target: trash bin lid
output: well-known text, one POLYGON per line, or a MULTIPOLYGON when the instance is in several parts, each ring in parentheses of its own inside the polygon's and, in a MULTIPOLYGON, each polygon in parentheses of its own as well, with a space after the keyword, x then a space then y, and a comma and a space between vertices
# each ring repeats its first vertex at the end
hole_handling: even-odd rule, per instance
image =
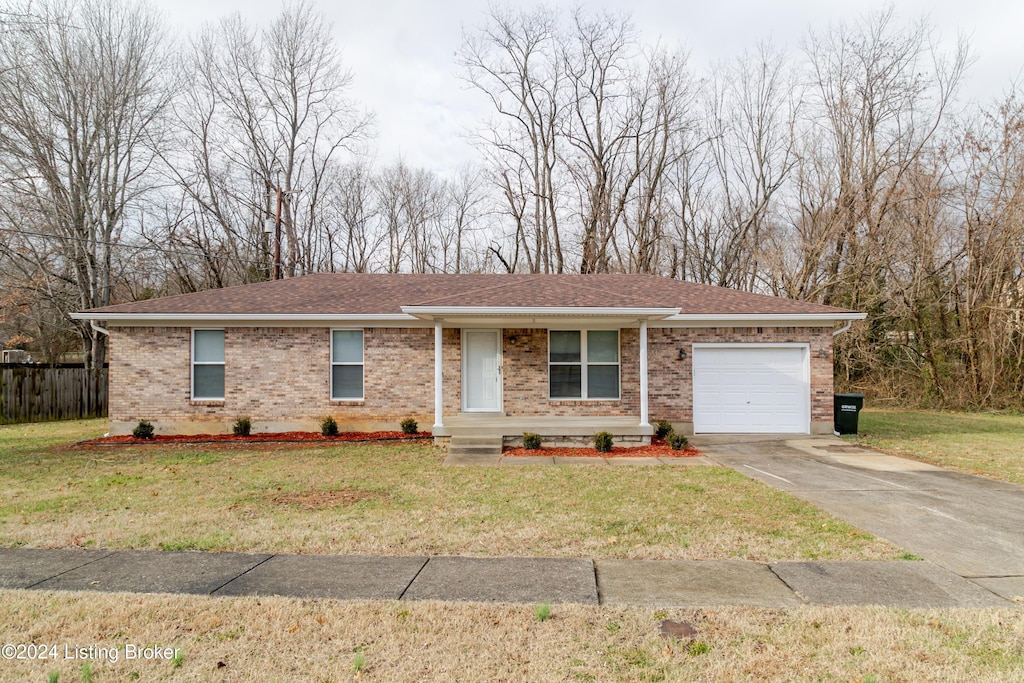
POLYGON ((865 395, 861 393, 845 393, 843 394, 834 394, 835 398, 852 399, 864 399, 865 395))

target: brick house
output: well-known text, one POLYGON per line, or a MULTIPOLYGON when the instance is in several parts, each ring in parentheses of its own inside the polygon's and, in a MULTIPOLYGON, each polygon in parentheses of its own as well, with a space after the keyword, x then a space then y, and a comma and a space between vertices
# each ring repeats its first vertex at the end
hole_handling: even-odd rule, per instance
POLYGON ((832 342, 835 326, 865 317, 863 313, 652 276, 610 275, 468 274, 464 275, 320 274, 110 306, 78 313, 72 317, 105 323, 110 335, 110 433, 121 435, 146 418, 162 433, 212 433, 228 431, 237 416, 248 415, 257 431, 317 430, 323 416, 333 415, 343 430, 395 429, 401 418, 413 416, 438 439, 481 427, 513 437, 529 430, 553 438, 585 438, 604 428, 624 440, 648 441, 654 420, 668 420, 683 432, 831 433, 833 405, 832 342))

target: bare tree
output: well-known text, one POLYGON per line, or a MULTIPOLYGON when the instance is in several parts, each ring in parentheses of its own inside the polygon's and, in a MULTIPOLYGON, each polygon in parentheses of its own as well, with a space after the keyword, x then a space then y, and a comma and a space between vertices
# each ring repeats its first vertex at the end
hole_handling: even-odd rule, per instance
MULTIPOLYGON (((566 266, 559 226, 559 191, 555 179, 558 133, 565 115, 562 108, 563 72, 557 16, 550 10, 540 7, 531 11, 492 8, 488 15, 488 22, 474 33, 466 35, 458 57, 468 82, 488 98, 498 117, 479 136, 483 153, 496 168, 495 176, 515 226, 514 255, 508 269, 517 269, 521 253, 530 272, 563 272, 566 266)), ((500 257, 500 248, 491 250, 500 257)))
MULTIPOLYGON (((173 90, 167 77, 168 55, 162 26, 150 9, 116 0, 87 0, 74 4, 42 2, 31 7, 40 19, 4 36, 0 49, 0 161, 7 198, 3 205, 4 228, 15 237, 2 243, 19 259, 31 259, 35 268, 47 278, 52 303, 63 313, 110 304, 115 264, 113 248, 135 218, 141 196, 150 186, 148 179, 155 153, 162 143, 162 118, 173 90), (26 236, 45 240, 46 248, 26 248, 26 236), (40 236, 18 235, 25 226, 33 226, 40 236), (73 298, 63 298, 60 292, 73 292, 73 298)), ((102 365, 106 354, 105 339, 87 324, 77 324, 88 368, 102 365)))
POLYGON ((170 159, 180 186, 194 207, 197 220, 190 229, 206 221, 220 233, 229 253, 238 254, 244 272, 264 262, 267 249, 263 226, 276 212, 276 187, 282 188, 283 264, 287 275, 333 268, 341 247, 330 235, 331 205, 338 202, 327 195, 342 188, 336 176, 343 152, 354 152, 370 132, 371 117, 362 113, 345 97, 353 75, 343 68, 329 23, 307 2, 287 6, 265 30, 259 31, 237 15, 204 32, 193 44, 188 66, 193 86, 182 104, 180 118, 190 162, 170 159))

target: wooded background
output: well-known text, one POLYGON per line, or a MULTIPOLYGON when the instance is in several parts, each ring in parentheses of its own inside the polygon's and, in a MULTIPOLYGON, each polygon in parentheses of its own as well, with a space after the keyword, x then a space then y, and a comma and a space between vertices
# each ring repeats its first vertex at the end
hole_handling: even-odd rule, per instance
POLYGON ((272 270, 272 229, 277 187, 283 188, 281 266, 286 277, 315 272, 625 272, 650 273, 867 311, 868 319, 837 339, 836 384, 894 401, 935 407, 1024 408, 1024 221, 1024 110, 1016 83, 997 101, 974 103, 957 99, 972 60, 966 42, 943 52, 928 21, 907 21, 888 11, 806 34, 799 50, 786 53, 766 43, 710 70, 695 70, 684 49, 644 40, 626 15, 494 7, 485 22, 466 30, 453 67, 491 108, 474 132, 476 161, 444 174, 373 156, 373 115, 348 95, 353 75, 344 67, 330 27, 311 3, 292 4, 261 26, 237 16, 177 42, 149 7, 124 0, 44 1, 0 4, 4 31, 0 47, 0 336, 8 348, 26 348, 50 360, 80 350, 88 368, 105 360, 104 338, 67 313, 113 303, 269 279, 272 270))

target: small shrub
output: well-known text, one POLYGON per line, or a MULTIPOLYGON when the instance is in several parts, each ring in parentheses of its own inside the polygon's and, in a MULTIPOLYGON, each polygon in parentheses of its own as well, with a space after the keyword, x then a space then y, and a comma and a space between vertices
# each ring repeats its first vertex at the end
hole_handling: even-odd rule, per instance
POLYGON ((669 444, 672 450, 684 450, 688 445, 688 439, 685 435, 671 432, 668 437, 669 444))
POLYGON ((656 437, 663 439, 666 439, 673 430, 672 424, 666 420, 660 420, 657 424, 656 433, 656 437))
POLYGON ((536 607, 535 612, 535 616, 538 621, 543 622, 551 618, 551 606, 549 602, 544 602, 536 607))
POLYGON ((404 419, 400 422, 401 430, 404 434, 414 434, 418 433, 418 424, 416 420, 410 417, 404 419))
POLYGON ((335 419, 331 416, 326 416, 320 423, 321 433, 325 436, 337 436, 339 432, 338 425, 335 419))
POLYGON ((611 433, 604 431, 596 434, 595 437, 595 449, 599 452, 605 453, 610 452, 613 446, 613 437, 611 433))
POLYGON ((538 434, 527 432, 523 434, 523 447, 528 450, 538 450, 541 446, 541 438, 538 434))
POLYGON ((141 420, 132 432, 133 437, 140 439, 152 439, 155 431, 152 423, 146 420, 141 420))
POLYGON ((250 418, 246 416, 239 416, 236 420, 233 426, 233 434, 237 436, 249 436, 251 432, 251 427, 252 427, 250 418))

